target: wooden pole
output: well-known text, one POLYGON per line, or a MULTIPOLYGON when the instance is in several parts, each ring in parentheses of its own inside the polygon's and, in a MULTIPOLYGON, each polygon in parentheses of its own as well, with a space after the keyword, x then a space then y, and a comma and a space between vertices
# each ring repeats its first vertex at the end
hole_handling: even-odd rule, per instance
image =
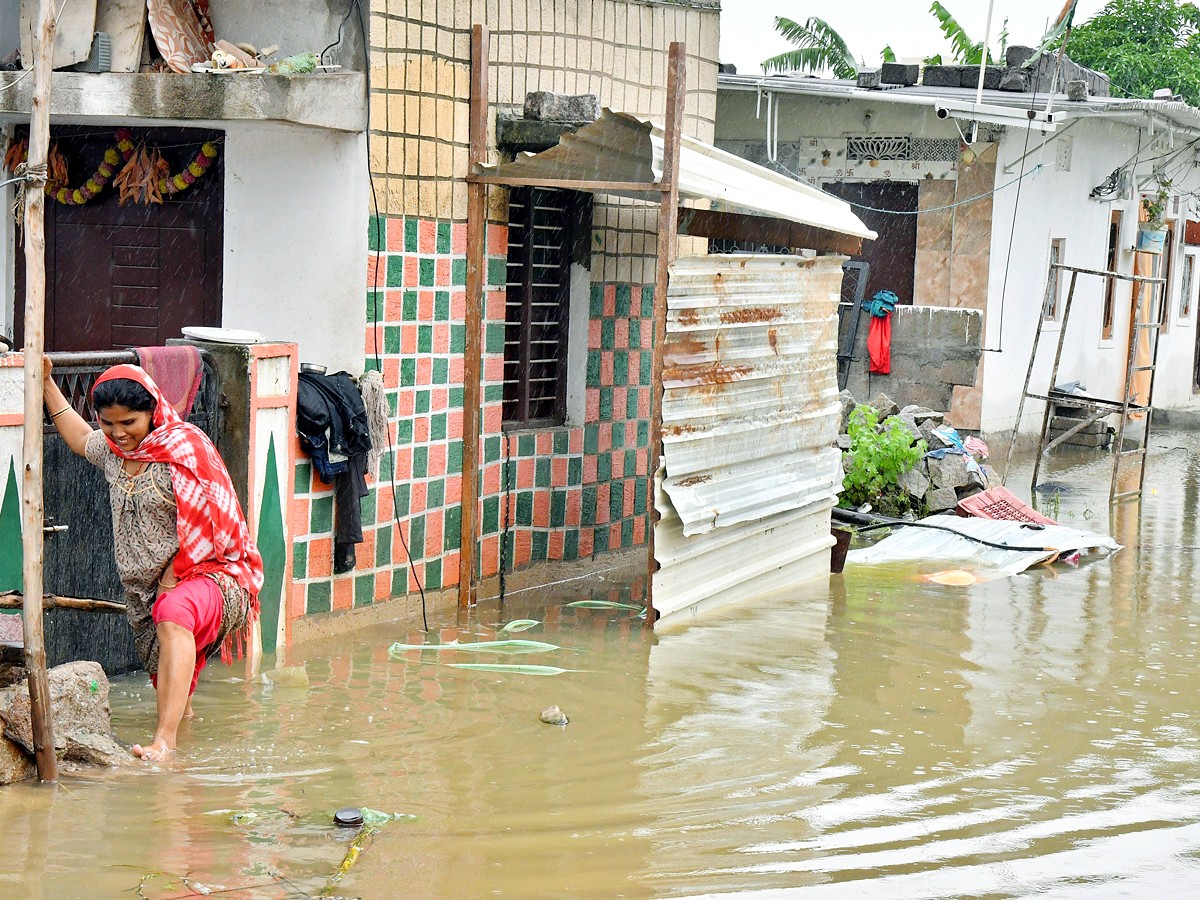
MULTIPOLYGON (((42 600, 43 609, 57 608, 122 614, 126 612, 126 607, 124 603, 87 598, 79 598, 50 595, 43 595, 42 600)), ((24 609, 24 598, 20 592, 12 591, 0 593, 0 609, 24 609)))
POLYGON ((647 537, 648 561, 647 596, 647 624, 653 623, 656 617, 653 605, 653 577, 658 568, 655 553, 654 529, 659 519, 656 503, 655 479, 662 455, 662 427, 663 377, 667 314, 667 295, 669 270, 677 251, 677 221, 679 200, 678 177, 683 112, 686 89, 686 61, 685 44, 672 41, 669 50, 666 113, 664 125, 664 144, 661 204, 658 225, 657 260, 654 297, 655 322, 651 380, 651 406, 650 455, 648 472, 649 522, 647 537))
MULTIPOLYGON (((463 430, 459 591, 459 608, 464 609, 474 605, 477 599, 475 573, 479 466, 478 459, 481 414, 482 330, 484 322, 484 286, 486 274, 486 185, 476 182, 467 182, 468 201, 466 229, 467 257, 464 364, 463 430)), ((486 162, 488 93, 489 89, 488 28, 477 24, 472 28, 469 121, 469 171, 486 162)))
MULTIPOLYGON (((43 631, 43 545, 44 533, 43 470, 43 376, 45 285, 44 180, 36 178, 24 182, 24 245, 26 271, 24 377, 23 470, 23 587, 25 594, 23 609, 25 655, 31 706, 31 721, 38 777, 42 781, 57 781, 57 772, 43 631)), ((44 174, 48 155, 53 51, 56 21, 51 0, 41 0, 36 44, 27 172, 44 174)))

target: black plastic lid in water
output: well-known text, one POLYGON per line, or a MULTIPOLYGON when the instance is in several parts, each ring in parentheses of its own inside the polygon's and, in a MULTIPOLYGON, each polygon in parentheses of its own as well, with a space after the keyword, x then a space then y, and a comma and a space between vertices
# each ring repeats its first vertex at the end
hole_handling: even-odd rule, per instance
POLYGON ((338 826, 349 827, 356 827, 364 825, 363 815, 360 809, 351 807, 337 809, 334 815, 334 824, 338 826))

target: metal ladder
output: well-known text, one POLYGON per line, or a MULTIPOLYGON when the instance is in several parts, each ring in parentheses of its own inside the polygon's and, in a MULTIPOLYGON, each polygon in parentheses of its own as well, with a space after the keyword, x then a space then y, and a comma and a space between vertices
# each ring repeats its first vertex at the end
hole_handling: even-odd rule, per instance
POLYGON ((1147 450, 1153 412, 1152 403, 1165 290, 1165 278, 1131 275, 1051 263, 1048 268, 1047 295, 1057 276, 1056 270, 1070 273, 1070 280, 1047 390, 1044 394, 1029 391, 1046 319, 1040 315, 1005 465, 1005 481, 1013 444, 1019 429, 1027 398, 1044 402, 1043 417, 1030 487, 1032 491, 1036 489, 1043 459, 1052 450, 1093 423, 1109 415, 1118 414, 1120 422, 1112 450, 1113 462, 1110 486, 1110 505, 1141 496, 1144 487, 1147 450), (1138 296, 1129 333, 1127 365, 1123 396, 1120 400, 1069 394, 1054 391, 1068 328, 1077 280, 1080 274, 1132 282, 1138 296), (1078 424, 1051 439, 1052 412, 1055 406, 1078 409, 1081 413, 1078 424), (1145 416, 1145 427, 1135 448, 1125 449, 1125 437, 1130 415, 1139 413, 1145 416), (1118 490, 1125 463, 1134 461, 1138 464, 1137 489, 1118 490), (1134 379, 1141 372, 1150 373, 1145 404, 1135 402, 1134 379), (1149 362, 1138 364, 1138 342, 1143 333, 1148 334, 1149 362))

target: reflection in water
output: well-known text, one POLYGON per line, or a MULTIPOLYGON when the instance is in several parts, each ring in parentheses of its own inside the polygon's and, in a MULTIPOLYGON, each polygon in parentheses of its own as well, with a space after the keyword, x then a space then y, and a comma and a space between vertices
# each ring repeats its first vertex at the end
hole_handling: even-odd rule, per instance
MULTIPOLYGON (((1174 434, 1154 438, 1145 500, 1108 513, 1108 457, 1055 457, 1043 477, 1072 487, 1057 499, 1063 524, 1111 532, 1127 548, 1110 558, 956 588, 929 584, 913 568, 848 566, 845 576, 720 611, 680 633, 654 638, 631 610, 566 608, 582 596, 636 602, 641 585, 562 584, 548 600, 517 597, 425 636, 383 626, 306 652, 307 689, 238 683, 220 666, 209 674, 185 753, 168 773, 120 772, 46 788, 23 784, 0 793, 9 855, 0 886, 5 896, 48 897, 167 896, 248 886, 238 897, 304 897, 325 891, 354 834, 329 826, 335 808, 356 804, 417 817, 384 825, 334 892, 346 896, 644 897, 787 890, 814 897, 1093 896, 1097 891, 1190 896, 1200 847, 1200 739, 1193 699, 1199 692, 1200 615, 1195 606, 1200 439, 1174 434), (476 656, 411 652, 399 661, 386 656, 391 642, 493 640, 498 626, 521 617, 543 623, 520 636, 563 648, 518 660, 572 670, 555 678, 460 670, 446 663, 493 661, 476 656), (571 718, 566 728, 544 725, 537 714, 555 703, 571 718)), ((143 677, 114 684, 114 719, 120 734, 140 737, 152 723, 153 697, 143 677)))

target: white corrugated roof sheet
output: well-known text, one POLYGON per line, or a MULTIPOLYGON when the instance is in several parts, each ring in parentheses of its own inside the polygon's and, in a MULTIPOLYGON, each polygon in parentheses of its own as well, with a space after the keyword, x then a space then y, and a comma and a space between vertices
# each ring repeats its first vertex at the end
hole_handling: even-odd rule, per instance
POLYGON ((830 514, 842 481, 841 455, 835 446, 840 409, 836 380, 837 307, 842 276, 841 257, 749 256, 712 255, 678 259, 671 268, 664 367, 663 435, 665 476, 657 503, 664 516, 655 531, 655 552, 661 567, 654 581, 654 604, 661 623, 686 610, 694 611, 829 572, 830 514))
MULTIPOLYGON (((752 163, 685 135, 681 143, 679 186, 682 199, 711 201, 711 209, 786 220, 871 240, 877 236, 857 217, 848 203, 818 189, 752 163)), ((635 117, 605 109, 598 120, 562 137, 557 146, 536 154, 521 154, 515 161, 484 167, 481 173, 490 177, 544 180, 598 181, 646 183, 647 191, 619 192, 623 195, 658 202, 662 193, 653 187, 662 179, 664 138, 661 127, 635 117)))
POLYGON ((947 531, 916 527, 898 527, 895 532, 873 545, 852 551, 847 556, 847 563, 872 564, 917 560, 936 562, 952 561, 973 563, 990 569, 996 577, 1016 574, 1036 564, 1052 561, 1060 556, 1077 551, 1097 551, 1114 552, 1122 547, 1109 536, 1059 525, 1048 525, 1041 529, 1030 528, 1022 522, 940 515, 920 520, 922 524, 935 525, 947 531), (1013 548, 1005 549, 980 544, 979 539, 1013 548))

